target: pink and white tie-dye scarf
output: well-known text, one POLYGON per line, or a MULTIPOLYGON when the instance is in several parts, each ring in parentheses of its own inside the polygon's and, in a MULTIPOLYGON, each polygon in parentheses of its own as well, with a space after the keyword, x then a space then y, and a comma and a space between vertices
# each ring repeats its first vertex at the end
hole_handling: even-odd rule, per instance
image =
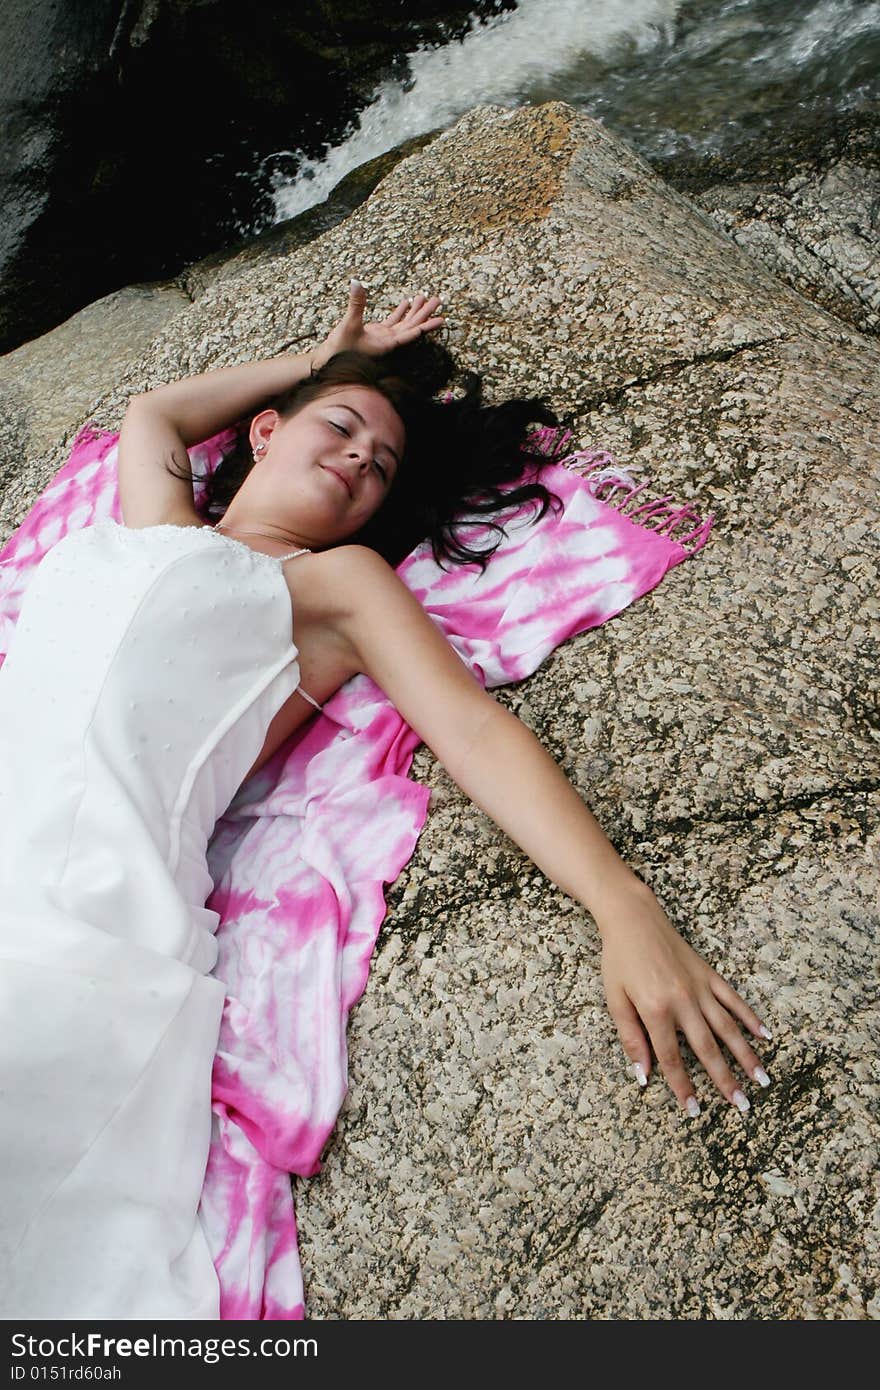
MULTIPOLYGON (((313 1175, 335 1122, 347 1085, 346 1029, 349 1012, 365 988, 370 959, 385 912, 384 885, 393 881, 409 860, 426 815, 429 792, 407 776, 418 739, 375 685, 364 675, 349 682, 239 793, 216 828, 208 856, 215 889, 208 905, 220 914, 218 976, 226 984, 227 996, 213 1076, 214 1131, 200 1212, 220 1280, 223 1319, 291 1319, 305 1316, 290 1174, 313 1175)), ((564 507, 533 524, 518 518, 483 573, 475 565, 442 569, 422 545, 399 565, 399 574, 478 678, 490 689, 529 676, 561 641, 605 622, 659 583, 665 573, 704 545, 713 522, 666 498, 644 501, 648 480, 639 484, 605 453, 579 451, 541 475, 564 507)), ((77 438, 70 457, 0 554, 0 658, 5 652, 33 566, 64 534, 108 516, 120 520, 116 474, 116 436, 86 428, 77 438)), ((227 432, 189 451, 197 474, 213 469, 232 439, 227 432)), ((559 440, 541 431, 548 453, 559 440)))

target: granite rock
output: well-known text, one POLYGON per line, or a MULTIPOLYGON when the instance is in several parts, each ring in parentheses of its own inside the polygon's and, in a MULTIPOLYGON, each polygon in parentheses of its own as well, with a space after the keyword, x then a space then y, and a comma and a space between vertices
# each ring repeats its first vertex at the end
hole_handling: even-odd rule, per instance
POLYGON ((856 108, 809 119, 786 130, 783 140, 777 130, 728 152, 699 159, 685 152, 653 164, 658 173, 709 213, 717 225, 791 287, 866 334, 880 332, 880 105, 869 100, 856 108))
POLYGON ((880 333, 880 169, 841 159, 817 177, 791 177, 780 191, 752 185, 719 187, 700 196, 699 202, 726 233, 798 291, 866 333, 880 333))
POLYGON ((3 490, 0 505, 0 526, 9 514, 20 517, 54 470, 43 473, 38 461, 88 417, 94 403, 114 387, 122 370, 131 359, 138 360, 163 324, 189 302, 189 296, 171 282, 128 287, 99 299, 49 332, 0 357, 0 405, 4 421, 4 435, 0 453, 0 484, 3 490))

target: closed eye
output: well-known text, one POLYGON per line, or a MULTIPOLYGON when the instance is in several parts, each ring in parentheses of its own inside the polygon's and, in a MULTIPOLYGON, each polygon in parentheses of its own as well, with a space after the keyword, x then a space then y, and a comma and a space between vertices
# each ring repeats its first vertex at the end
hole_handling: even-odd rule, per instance
MULTIPOLYGON (((388 477, 388 468, 377 458, 373 458, 373 465, 383 482, 386 482, 388 477)), ((327 423, 338 433, 346 437, 350 437, 350 431, 346 426, 337 421, 328 418, 327 423)))

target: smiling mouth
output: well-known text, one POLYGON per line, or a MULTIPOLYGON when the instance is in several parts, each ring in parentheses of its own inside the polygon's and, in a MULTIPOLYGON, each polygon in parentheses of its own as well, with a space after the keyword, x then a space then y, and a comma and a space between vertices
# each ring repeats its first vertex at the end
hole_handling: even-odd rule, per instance
POLYGON ((348 481, 342 473, 332 467, 324 466, 326 471, 336 477, 345 488, 349 496, 352 497, 352 490, 348 481))

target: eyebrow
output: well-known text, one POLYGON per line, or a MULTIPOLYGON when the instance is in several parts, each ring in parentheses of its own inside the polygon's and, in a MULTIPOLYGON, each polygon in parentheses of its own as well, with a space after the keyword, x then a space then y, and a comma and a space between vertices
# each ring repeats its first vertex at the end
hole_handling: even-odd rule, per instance
MULTIPOLYGON (((345 409, 354 415, 366 429, 367 423, 363 416, 353 407, 347 404, 340 402, 335 402, 337 408, 345 409)), ((379 446, 387 451, 392 457, 399 468, 400 465, 400 459, 396 451, 386 442, 382 441, 379 446)))

